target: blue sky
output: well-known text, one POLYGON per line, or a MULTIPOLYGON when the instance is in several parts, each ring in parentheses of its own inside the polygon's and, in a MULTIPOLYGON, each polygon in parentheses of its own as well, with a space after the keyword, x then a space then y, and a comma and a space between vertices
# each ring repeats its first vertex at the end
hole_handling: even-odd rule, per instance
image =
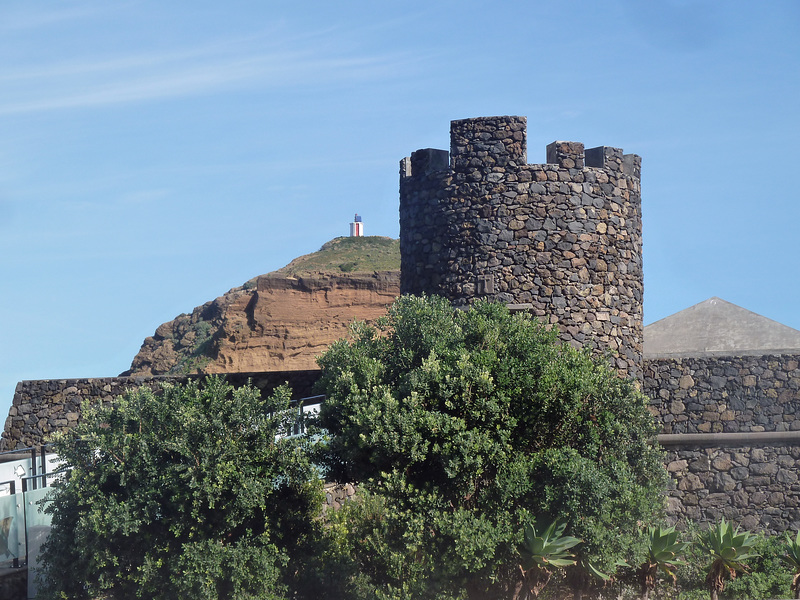
POLYGON ((448 148, 451 119, 508 114, 528 116, 528 162, 545 162, 545 146, 556 139, 619 147, 642 156, 646 324, 716 295, 797 329, 799 194, 794 178, 800 134, 800 4, 793 0, 760 3, 710 0, 571 2, 510 1, 374 2, 152 1, 7 0, 0 5, 0 353, 0 412, 5 417, 17 381, 27 379, 113 376, 128 368, 143 339, 163 323, 348 231, 353 212, 363 214, 367 234, 398 237, 398 160, 421 147, 448 148))

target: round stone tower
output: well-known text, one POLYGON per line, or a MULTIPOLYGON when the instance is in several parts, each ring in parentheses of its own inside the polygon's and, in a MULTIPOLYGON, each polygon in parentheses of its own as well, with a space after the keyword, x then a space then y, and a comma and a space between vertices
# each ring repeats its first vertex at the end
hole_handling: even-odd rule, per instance
POLYGON ((641 378, 643 294, 640 175, 641 157, 608 146, 585 150, 581 142, 554 142, 547 146, 547 164, 526 164, 526 117, 506 116, 458 120, 451 123, 451 151, 422 149, 401 161, 400 196, 401 292, 437 294, 448 298, 456 305, 466 305, 479 298, 501 301, 518 310, 527 310, 544 321, 558 326, 562 339, 576 345, 588 345, 609 353, 616 368, 636 379, 641 378))

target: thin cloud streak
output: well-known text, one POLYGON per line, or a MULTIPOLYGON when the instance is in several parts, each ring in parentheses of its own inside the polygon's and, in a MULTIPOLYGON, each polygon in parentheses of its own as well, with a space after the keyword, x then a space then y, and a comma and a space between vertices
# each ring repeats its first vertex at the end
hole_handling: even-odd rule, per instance
POLYGON ((109 60, 20 69, 15 72, 0 73, 0 82, 5 93, 0 93, 0 116, 68 109, 90 108, 187 96, 228 90, 241 86, 275 88, 366 81, 394 77, 413 60, 406 55, 391 55, 362 58, 347 57, 319 58, 327 52, 299 51, 278 51, 260 55, 251 53, 219 58, 198 50, 163 56, 148 54, 109 60))
POLYGON ((26 5, 24 9, 16 11, 8 7, 4 7, 5 12, 0 23, 0 32, 25 32, 32 30, 44 28, 70 21, 83 21, 89 18, 96 18, 119 10, 134 3, 115 2, 107 5, 100 5, 92 3, 74 7, 60 7, 43 3, 38 8, 40 12, 32 12, 31 7, 26 5))
POLYGON ((283 48, 303 46, 305 48, 311 47, 313 41, 323 39, 330 31, 310 32, 301 36, 279 38, 278 28, 256 34, 229 39, 222 39, 199 46, 168 51, 164 49, 104 59, 62 61, 49 65, 22 65, 15 71, 8 69, 4 72, 0 69, 0 83, 57 77, 70 77, 84 73, 102 72, 116 73, 123 69, 155 67, 194 59, 195 61, 209 60, 226 55, 232 57, 264 54, 265 47, 274 47, 274 53, 286 52, 283 48))
MULTIPOLYGON (((369 158, 337 159, 304 156, 296 159, 262 159, 225 163, 209 162, 178 166, 174 165, 160 165, 144 168, 129 168, 123 173, 114 173, 104 176, 54 181, 45 183, 37 182, 26 185, 24 191, 16 191, 4 200, 10 206, 16 204, 28 206, 37 205, 46 206, 58 201, 65 206, 107 206, 114 203, 107 198, 119 190, 130 190, 138 181, 173 177, 180 181, 198 175, 240 175, 246 173, 258 173, 261 181, 267 181, 271 175, 297 171, 335 171, 347 168, 362 169, 388 166, 393 169, 398 157, 392 156, 373 156, 369 158), (84 198, 96 196, 100 199, 90 202, 84 198)), ((262 192, 272 190, 286 191, 286 185, 264 184, 257 188, 262 192)), ((159 188, 155 192, 184 194, 189 192, 179 189, 159 188)), ((306 189, 307 185, 294 182, 290 189, 306 189)), ((4 201, 0 195, 0 207, 4 201)))

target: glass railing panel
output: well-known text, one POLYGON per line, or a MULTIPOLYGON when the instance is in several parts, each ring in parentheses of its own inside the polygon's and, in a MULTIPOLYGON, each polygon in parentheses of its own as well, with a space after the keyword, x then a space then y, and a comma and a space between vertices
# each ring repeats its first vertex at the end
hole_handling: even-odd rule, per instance
POLYGON ((24 554, 24 532, 21 506, 22 494, 12 494, 0 491, 4 495, 0 495, 0 565, 4 566, 24 554))
POLYGON ((51 478, 41 476, 34 478, 29 478, 24 494, 25 522, 27 545, 28 575, 28 595, 30 599, 37 595, 36 577, 39 569, 38 558, 41 546, 46 540, 49 534, 51 526, 51 515, 44 512, 46 505, 46 497, 51 488, 43 486, 44 480, 51 478), (36 481, 37 489, 32 489, 32 481, 36 481))

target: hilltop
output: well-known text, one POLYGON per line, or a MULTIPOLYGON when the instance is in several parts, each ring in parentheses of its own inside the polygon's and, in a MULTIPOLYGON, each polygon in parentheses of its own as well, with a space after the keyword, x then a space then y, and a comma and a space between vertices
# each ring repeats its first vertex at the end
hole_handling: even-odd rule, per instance
POLYGON ((318 274, 366 273, 378 271, 400 271, 400 253, 399 240, 380 236, 370 236, 368 237, 338 237, 324 244, 319 251, 296 258, 287 265, 268 275, 283 275, 292 276, 318 274))
POLYGON ((355 319, 368 321, 378 317, 399 293, 400 241, 385 237, 340 237, 324 244, 319 251, 296 258, 283 268, 251 279, 219 297, 193 309, 190 314, 182 314, 158 327, 153 335, 145 339, 129 370, 121 375, 157 375, 201 372, 208 373, 244 372, 311 369, 316 367, 315 360, 332 342, 346 335, 349 324, 355 319))

